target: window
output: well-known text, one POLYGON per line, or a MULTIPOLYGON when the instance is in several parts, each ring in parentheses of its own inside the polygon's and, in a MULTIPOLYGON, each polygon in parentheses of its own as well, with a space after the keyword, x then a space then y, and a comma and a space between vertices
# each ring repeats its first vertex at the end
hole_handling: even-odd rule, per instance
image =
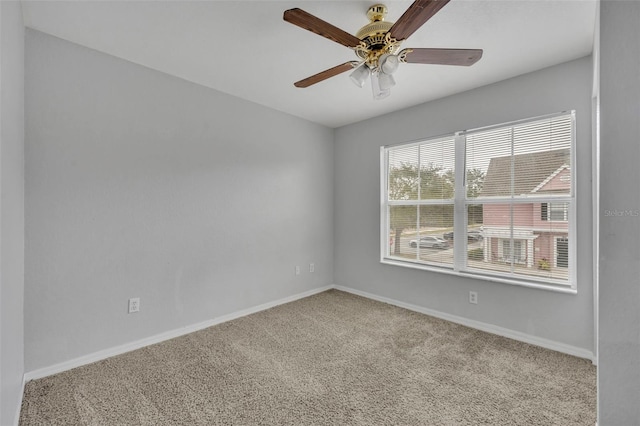
POLYGON ((502 239, 502 250, 501 257, 504 262, 522 262, 525 258, 523 249, 522 240, 502 239))
POLYGON ((449 137, 397 148, 388 152, 387 159, 389 165, 387 179, 388 185, 387 196, 390 250, 390 256, 419 263, 452 266, 453 258, 448 250, 449 242, 441 235, 433 235, 432 229, 452 229, 453 223, 455 173, 454 168, 455 155, 454 138, 449 137), (437 243, 432 242, 430 238, 439 238, 437 243))
POLYGON ((543 203, 541 206, 541 220, 546 221, 568 221, 568 203, 543 203))
POLYGON ((573 276, 575 220, 572 161, 575 142, 574 111, 485 128, 458 132, 438 138, 382 148, 382 190, 381 227, 382 231, 381 260, 386 263, 457 274, 471 275, 492 280, 534 286, 576 289, 573 276))

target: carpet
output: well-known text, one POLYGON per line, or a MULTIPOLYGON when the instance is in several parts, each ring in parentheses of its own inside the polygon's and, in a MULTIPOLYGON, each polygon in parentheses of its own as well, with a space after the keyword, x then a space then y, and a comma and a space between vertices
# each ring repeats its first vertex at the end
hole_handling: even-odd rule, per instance
POLYGON ((515 341, 340 291, 332 290, 108 359, 26 383, 19 425, 416 425, 594 425, 596 420, 596 369, 590 361, 515 341))

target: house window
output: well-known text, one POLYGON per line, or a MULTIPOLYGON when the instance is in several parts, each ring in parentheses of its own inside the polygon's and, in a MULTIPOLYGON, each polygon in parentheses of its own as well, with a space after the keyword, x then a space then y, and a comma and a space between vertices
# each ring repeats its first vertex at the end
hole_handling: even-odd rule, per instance
POLYGON ((566 222, 568 219, 568 203, 541 203, 541 220, 546 221, 562 221, 566 222))
POLYGON ((569 255, 568 257, 569 252, 568 247, 569 249, 569 242, 568 238, 564 237, 555 237, 555 248, 556 246, 555 255, 555 267, 566 268, 569 266, 569 255))
POLYGON ((525 259, 523 247, 522 240, 501 239, 502 247, 502 259, 506 262, 521 262, 525 259))
POLYGON ((575 147, 574 112, 568 112, 479 129, 462 131, 442 137, 382 148, 381 262, 390 264, 483 278, 491 280, 546 288, 575 289, 574 271, 575 217, 572 167, 575 147))

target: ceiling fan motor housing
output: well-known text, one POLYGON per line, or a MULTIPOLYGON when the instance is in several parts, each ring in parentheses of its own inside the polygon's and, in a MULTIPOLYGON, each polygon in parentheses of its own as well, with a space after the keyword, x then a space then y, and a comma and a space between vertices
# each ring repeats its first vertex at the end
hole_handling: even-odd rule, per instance
POLYGON ((394 53, 399 46, 399 42, 390 39, 387 35, 394 23, 385 21, 384 19, 387 13, 387 7, 382 4, 377 4, 372 6, 368 9, 367 16, 371 21, 364 26, 356 33, 356 37, 362 41, 365 46, 360 46, 355 49, 356 55, 366 62, 369 67, 374 68, 378 66, 378 61, 379 57, 386 53, 394 53))

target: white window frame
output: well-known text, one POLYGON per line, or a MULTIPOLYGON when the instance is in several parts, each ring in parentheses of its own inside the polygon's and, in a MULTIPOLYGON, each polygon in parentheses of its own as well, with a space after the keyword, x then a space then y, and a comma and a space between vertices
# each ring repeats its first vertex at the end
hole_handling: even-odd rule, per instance
MULTIPOLYGON (((447 135, 404 143, 381 146, 381 228, 380 263, 473 278, 496 282, 573 294, 577 294, 576 275, 576 234, 577 222, 576 207, 576 138, 575 111, 565 111, 557 113, 541 116, 475 129, 460 131, 447 135), (467 206, 478 204, 504 204, 531 203, 531 200, 516 199, 508 197, 494 197, 490 200, 467 199, 465 182, 466 172, 465 154, 466 142, 466 134, 481 131, 513 126, 555 117, 570 115, 572 123, 570 152, 571 174, 571 190, 569 195, 550 195, 536 198, 535 203, 566 203, 567 209, 569 250, 568 281, 524 275, 502 274, 496 271, 475 269, 467 265, 467 206), (454 259, 453 266, 428 264, 429 263, 395 258, 390 254, 389 234, 390 224, 389 207, 394 204, 388 201, 388 169, 389 151, 395 149, 412 145, 419 145, 455 136, 456 153, 455 158, 454 224, 454 236, 457 241, 463 240, 464 244, 454 244, 454 259)), ((528 251, 528 244, 521 248, 528 251)), ((554 265, 558 256, 554 253, 554 265)), ((445 204, 451 200, 442 200, 445 204)), ((423 204, 419 200, 414 204, 423 204)), ((556 248, 554 240, 554 252, 556 248)))

